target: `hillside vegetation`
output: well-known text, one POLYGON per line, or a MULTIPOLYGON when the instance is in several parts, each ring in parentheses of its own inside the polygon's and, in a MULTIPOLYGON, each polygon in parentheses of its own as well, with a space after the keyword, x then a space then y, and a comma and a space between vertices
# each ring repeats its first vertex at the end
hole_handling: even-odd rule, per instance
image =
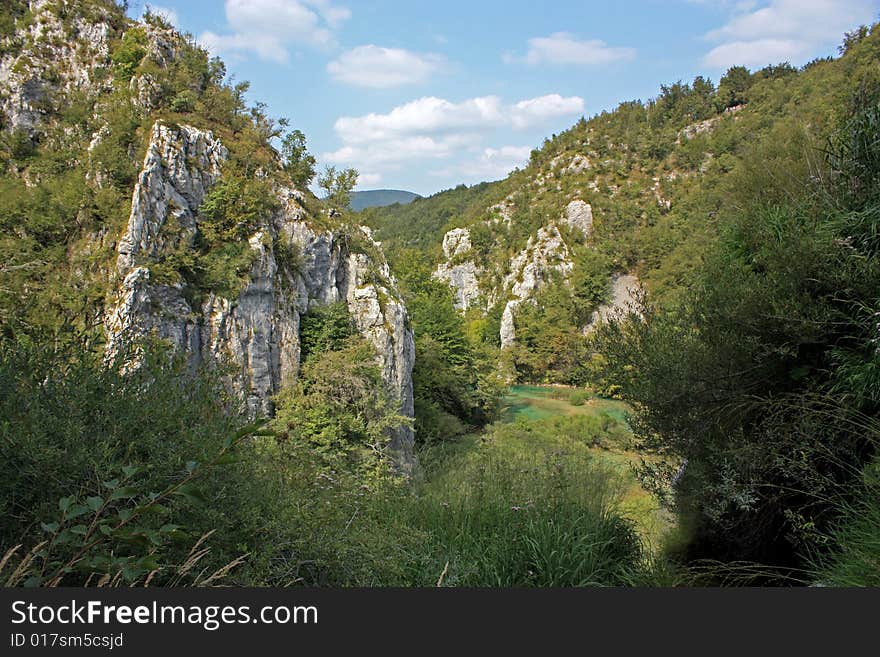
POLYGON ((376 229, 392 260, 411 247, 438 263, 476 262, 480 312, 468 315, 473 331, 481 333, 489 344, 498 345, 503 312, 511 297, 512 266, 518 254, 527 253, 539 230, 557 225, 567 249, 559 256, 572 267, 570 274, 546 267, 540 289, 516 309, 517 344, 502 357, 515 380, 585 385, 594 379, 582 334, 595 312, 611 300, 614 275, 633 274, 655 303, 674 303, 693 282, 705 256, 726 225, 758 203, 777 203, 798 193, 824 160, 828 138, 840 127, 852 95, 876 78, 876 35, 867 31, 850 34, 840 58, 815 60, 799 70, 785 63, 751 72, 741 66, 730 69, 717 84, 704 78, 664 85, 654 100, 625 102, 548 139, 532 152, 529 163, 502 181, 445 191, 405 207, 379 208, 362 213, 362 220, 376 229), (567 206, 577 200, 591 205, 592 229, 586 238, 563 221, 567 206), (470 252, 449 259, 440 252, 444 233, 456 227, 469 229, 470 252))
POLYGON ((467 332, 512 380, 572 383, 619 396, 633 404, 633 429, 643 452, 661 457, 640 467, 643 484, 678 513, 679 525, 669 553, 699 581, 745 583, 809 581, 818 567, 824 582, 876 582, 877 490, 874 461, 880 393, 877 359, 877 179, 880 156, 880 31, 875 26, 847 33, 838 58, 817 60, 798 70, 784 63, 754 72, 739 67, 729 70, 716 86, 704 78, 663 86, 657 99, 624 103, 546 140, 526 166, 498 183, 443 192, 404 209, 384 209, 365 216, 386 243, 415 248, 441 263, 441 234, 455 228, 470 228, 470 252, 453 257, 491 263, 478 274, 483 300, 462 313, 467 332), (573 273, 564 280, 550 278, 517 313, 517 344, 498 350, 497 332, 506 292, 502 282, 532 234, 557 222, 572 200, 585 200, 592 206, 592 231, 585 240, 560 228, 569 250, 573 273), (643 288, 632 307, 585 333, 585 319, 607 300, 614 273, 635 273, 643 288), (416 241, 417 220, 424 229, 416 241))

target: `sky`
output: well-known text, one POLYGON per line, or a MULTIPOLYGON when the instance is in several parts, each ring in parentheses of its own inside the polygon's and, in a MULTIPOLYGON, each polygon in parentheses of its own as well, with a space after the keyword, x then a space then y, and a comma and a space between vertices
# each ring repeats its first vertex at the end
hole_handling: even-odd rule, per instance
POLYGON ((499 179, 528 162, 530 152, 548 137, 621 102, 656 97, 660 85, 704 75, 717 82, 729 66, 741 64, 753 69, 785 61, 800 66, 815 58, 836 54, 844 32, 880 19, 880 0, 640 0, 636 1, 430 0, 163 0, 156 2, 130 1, 129 14, 136 18, 149 6, 223 60, 235 81, 250 81, 249 101, 266 103, 270 116, 289 118, 291 128, 301 129, 320 166, 355 167, 360 173, 358 189, 393 188, 427 195, 459 185, 499 179))

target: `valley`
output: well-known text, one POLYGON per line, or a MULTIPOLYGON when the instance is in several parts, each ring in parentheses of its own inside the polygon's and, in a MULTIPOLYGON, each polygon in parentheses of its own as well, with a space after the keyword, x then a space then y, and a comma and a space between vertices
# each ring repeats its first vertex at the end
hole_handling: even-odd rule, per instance
MULTIPOLYGON (((137 20, 112 0, 12 0, 0 23, 0 582, 7 586, 459 586, 466 587, 878 585, 880 518, 880 359, 876 322, 880 305, 880 25, 862 26, 844 34, 836 54, 797 65, 731 66, 718 78, 660 83, 657 95, 583 117, 534 146, 524 162, 496 181, 456 186, 426 197, 391 189, 355 192, 358 179, 377 175, 318 162, 296 122, 275 116, 202 43, 150 8, 137 20)), ((516 126, 540 103, 566 101, 558 94, 511 106, 516 126)), ((406 105, 456 110, 457 105, 429 98, 406 105)))

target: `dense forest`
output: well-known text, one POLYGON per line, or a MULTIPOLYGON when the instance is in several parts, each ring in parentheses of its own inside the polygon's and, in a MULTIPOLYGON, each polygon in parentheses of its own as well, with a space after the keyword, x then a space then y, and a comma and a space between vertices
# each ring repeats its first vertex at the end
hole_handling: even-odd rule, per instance
POLYGON ((844 35, 839 57, 752 71, 735 66, 720 79, 664 84, 654 100, 625 102, 545 140, 526 166, 500 182, 462 186, 405 204, 352 212, 348 207, 357 171, 317 168, 301 130, 245 101, 246 83, 228 81, 224 64, 154 14, 134 22, 111 0, 16 2, 0 18, 0 101, 0 583, 6 586, 113 585, 529 586, 880 585, 880 473, 875 450, 880 434, 880 306, 880 27, 863 27, 844 35), (530 253, 575 199, 591 207, 589 231, 556 227, 566 257, 529 297, 510 307, 518 253, 530 253), (476 301, 462 308, 454 288, 435 273, 446 257, 444 235, 465 228, 478 261, 476 301), (623 273, 641 281, 633 303, 596 321, 623 273), (133 340, 118 339, 117 319, 137 306, 143 320, 133 340), (515 308, 516 342, 501 346, 504 309, 515 308), (265 357, 256 340, 262 330, 288 350, 265 357), (125 242, 134 224, 145 233, 138 253, 125 242), (162 197, 162 222, 145 210, 162 197), (172 182, 150 187, 157 174, 172 182))

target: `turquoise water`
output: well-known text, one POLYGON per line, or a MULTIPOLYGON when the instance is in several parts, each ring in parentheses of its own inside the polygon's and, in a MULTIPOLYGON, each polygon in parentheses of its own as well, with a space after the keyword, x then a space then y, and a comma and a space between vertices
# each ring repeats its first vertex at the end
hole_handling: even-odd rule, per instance
POLYGON ((559 414, 551 409, 536 406, 535 401, 549 398, 554 389, 547 387, 528 385, 512 386, 502 400, 502 407, 501 420, 509 423, 520 417, 530 420, 537 420, 559 414))
POLYGON ((590 413, 605 413, 626 425, 628 410, 626 404, 617 400, 593 397, 586 406, 572 406, 567 397, 576 389, 530 385, 511 386, 502 400, 501 421, 511 422, 521 419, 532 421, 560 415, 566 416, 590 413))

